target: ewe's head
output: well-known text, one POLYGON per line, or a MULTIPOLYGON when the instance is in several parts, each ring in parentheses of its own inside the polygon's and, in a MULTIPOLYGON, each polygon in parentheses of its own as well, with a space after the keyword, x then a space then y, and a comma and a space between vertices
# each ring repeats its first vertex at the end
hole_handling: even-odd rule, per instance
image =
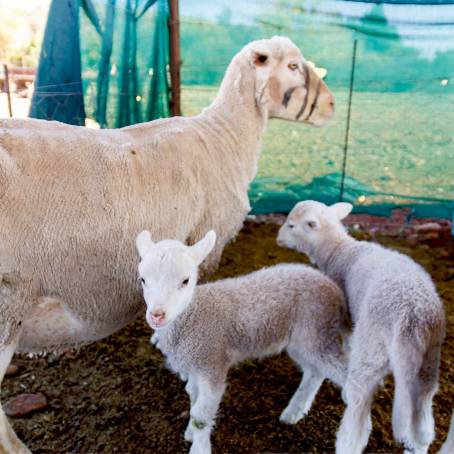
POLYGON ((317 126, 323 126, 332 116, 334 112, 334 98, 328 88, 305 59, 298 48, 287 37, 274 37, 271 39, 255 41, 249 44, 246 48, 249 60, 256 72, 256 101, 259 106, 267 110, 269 117, 273 117, 304 122, 317 126))
POLYGON ((297 203, 288 216, 284 224, 280 229, 278 234, 277 241, 279 245, 298 250, 310 256, 324 243, 333 238, 341 237, 345 234, 345 230, 340 221, 346 217, 351 211, 353 207, 350 203, 339 203, 329 206, 319 202, 309 200, 297 203))
POLYGON ((191 302, 194 290, 197 282, 198 268, 201 262, 208 256, 215 244, 216 236, 215 231, 209 231, 202 240, 192 246, 187 246, 176 240, 165 240, 154 244, 149 231, 142 231, 136 239, 136 246, 141 259, 138 268, 139 274, 143 289, 145 302, 147 306, 146 319, 152 328, 156 329, 164 326, 171 322, 181 314, 191 302))

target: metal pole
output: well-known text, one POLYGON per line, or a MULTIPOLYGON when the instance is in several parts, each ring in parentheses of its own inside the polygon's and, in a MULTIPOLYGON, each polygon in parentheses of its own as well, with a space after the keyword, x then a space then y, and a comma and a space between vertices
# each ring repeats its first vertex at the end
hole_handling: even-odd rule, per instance
POLYGON ((9 73, 7 64, 3 64, 4 74, 5 79, 4 86, 4 91, 6 92, 7 96, 8 105, 9 115, 11 118, 13 116, 12 107, 11 96, 9 84, 9 73))
POLYGON ((347 116, 346 123, 345 139, 344 144, 344 150, 341 181, 339 201, 343 201, 343 197, 345 181, 345 177, 347 161, 348 149, 350 132, 351 112, 352 99, 354 83, 355 70, 357 51, 357 39, 355 36, 353 43, 352 62, 351 66, 350 81, 347 116))
POLYGON ((181 115, 181 107, 180 94, 181 90, 180 85, 180 69, 181 65, 180 50, 179 16, 179 5, 178 0, 169 0, 169 21, 168 19, 169 33, 170 61, 171 96, 170 105, 171 112, 173 116, 181 115))

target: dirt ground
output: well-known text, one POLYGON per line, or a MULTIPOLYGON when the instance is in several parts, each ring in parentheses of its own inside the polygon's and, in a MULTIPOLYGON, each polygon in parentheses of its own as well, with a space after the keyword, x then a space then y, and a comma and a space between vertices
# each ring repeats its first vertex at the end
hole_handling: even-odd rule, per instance
MULTIPOLYGON (((106 340, 88 346, 76 352, 69 352, 60 357, 51 356, 35 359, 15 358, 20 368, 16 376, 5 378, 2 391, 2 402, 22 392, 41 392, 48 398, 49 408, 25 418, 11 420, 20 438, 36 453, 186 453, 188 448, 183 438, 189 405, 182 382, 166 369, 161 354, 149 344, 150 330, 141 318, 106 340)), ((328 382, 324 383, 311 410, 305 419, 295 426, 279 424, 278 417, 300 381, 300 373, 287 357, 283 354, 260 362, 247 362, 229 372, 229 382, 212 439, 214 453, 312 453, 333 452, 336 431, 344 408, 339 390, 328 382)), ((373 239, 410 255, 423 265, 432 276, 445 303, 447 315, 447 334, 442 353, 440 388, 434 402, 437 433, 431 452, 436 453, 445 437, 454 403, 454 242, 448 236, 429 235, 420 241, 409 241, 402 229, 393 235, 382 234, 372 229, 373 239)), ((213 279, 241 274, 281 262, 305 261, 305 257, 292 251, 279 248, 274 241, 279 225, 267 222, 248 221, 236 241, 226 248, 220 268, 213 279)), ((367 452, 393 453, 403 451, 392 440, 390 419, 393 385, 390 378, 377 394, 373 409, 373 428, 367 452)), ((371 234, 363 231, 356 225, 357 236, 370 240, 371 234)))

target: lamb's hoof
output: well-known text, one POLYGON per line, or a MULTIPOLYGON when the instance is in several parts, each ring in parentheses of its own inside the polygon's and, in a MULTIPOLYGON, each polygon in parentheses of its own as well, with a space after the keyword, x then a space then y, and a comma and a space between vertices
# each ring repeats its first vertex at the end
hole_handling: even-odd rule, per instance
POLYGON ((281 423, 293 425, 299 422, 304 416, 305 415, 298 411, 293 411, 288 408, 286 408, 282 413, 279 418, 279 419, 281 423))
POLYGON ((189 451, 189 454, 211 454, 211 447, 209 444, 199 445, 193 443, 189 451))

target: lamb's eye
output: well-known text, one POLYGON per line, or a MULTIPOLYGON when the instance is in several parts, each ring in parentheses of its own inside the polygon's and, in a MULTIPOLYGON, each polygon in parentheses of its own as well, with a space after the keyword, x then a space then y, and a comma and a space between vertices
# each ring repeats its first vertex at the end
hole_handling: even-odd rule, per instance
POLYGON ((312 229, 316 227, 316 223, 313 221, 307 221, 306 223, 308 227, 312 229))
POLYGON ((289 69, 293 71, 297 69, 298 69, 298 64, 296 63, 290 63, 288 66, 289 69))
POLYGON ((185 279, 184 279, 181 284, 181 287, 184 287, 188 285, 189 281, 189 277, 185 279))
POLYGON ((291 230, 292 229, 295 227, 295 224, 289 223, 288 226, 291 230))
POLYGON ((145 283, 145 279, 144 278, 140 278, 141 283, 144 285, 145 283))

